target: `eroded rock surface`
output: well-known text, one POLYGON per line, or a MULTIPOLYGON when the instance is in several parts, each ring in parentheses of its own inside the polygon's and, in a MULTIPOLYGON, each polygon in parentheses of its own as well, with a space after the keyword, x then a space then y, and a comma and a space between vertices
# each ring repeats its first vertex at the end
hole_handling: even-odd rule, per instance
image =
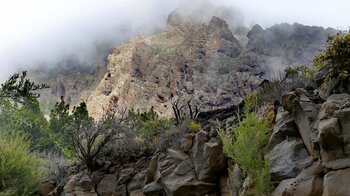
POLYGON ((328 195, 349 195, 349 184, 344 180, 349 178, 350 158, 348 151, 348 130, 350 121, 349 114, 349 103, 350 99, 349 94, 344 93, 331 95, 321 104, 313 102, 311 97, 318 96, 302 89, 296 89, 295 91, 286 93, 282 96, 282 104, 284 109, 280 109, 277 115, 275 128, 270 140, 268 151, 266 158, 270 160, 270 172, 272 180, 280 181, 272 195, 305 195, 309 196, 328 195), (294 122, 299 134, 290 134, 294 128, 294 122))

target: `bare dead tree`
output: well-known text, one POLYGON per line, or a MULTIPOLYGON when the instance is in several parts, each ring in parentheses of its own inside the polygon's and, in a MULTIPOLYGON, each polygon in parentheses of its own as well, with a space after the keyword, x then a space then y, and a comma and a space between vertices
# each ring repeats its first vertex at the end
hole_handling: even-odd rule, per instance
POLYGON ((189 117, 190 119, 195 120, 196 120, 200 112, 200 109, 198 105, 192 103, 193 98, 191 98, 188 102, 187 100, 187 104, 180 106, 179 107, 179 103, 180 99, 179 99, 173 103, 172 102, 172 107, 176 120, 176 124, 179 125, 182 123, 186 116, 190 116, 189 117), (189 113, 190 114, 186 115, 186 113, 184 110, 184 108, 187 106, 189 113))
POLYGON ((192 97, 187 103, 188 109, 189 107, 190 119, 195 120, 196 120, 199 114, 200 109, 199 109, 198 105, 193 105, 191 104, 192 100, 192 97), (192 108, 193 107, 195 108, 192 108))
POLYGON ((116 119, 112 116, 107 116, 96 122, 91 119, 80 119, 74 122, 72 127, 73 133, 72 137, 73 141, 73 145, 75 148, 77 153, 78 159, 84 163, 90 171, 94 171, 97 166, 97 162, 96 158, 104 147, 109 143, 117 139, 121 130, 121 126, 116 119))

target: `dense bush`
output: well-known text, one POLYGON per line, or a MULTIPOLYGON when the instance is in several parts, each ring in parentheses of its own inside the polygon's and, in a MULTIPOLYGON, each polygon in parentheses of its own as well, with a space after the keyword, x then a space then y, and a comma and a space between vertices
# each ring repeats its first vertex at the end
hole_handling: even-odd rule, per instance
POLYGON ((325 51, 320 52, 314 59, 314 64, 320 72, 319 71, 318 77, 319 75, 318 81, 325 86, 329 85, 329 91, 335 91, 335 93, 344 92, 350 92, 350 85, 349 87, 350 78, 350 30, 346 33, 340 32, 333 36, 329 37, 327 42, 325 51))
POLYGON ((350 30, 346 33, 338 32, 337 34, 328 38, 326 45, 326 50, 320 53, 315 57, 314 61, 315 65, 318 69, 322 69, 326 71, 326 75, 327 79, 338 77, 345 78, 349 77, 350 67, 350 30))
POLYGON ((133 110, 129 111, 127 116, 124 120, 124 124, 131 130, 133 137, 137 139, 144 144, 146 149, 151 151, 156 150, 158 143, 159 139, 167 132, 169 132, 173 124, 172 120, 164 119, 160 118, 155 111, 151 107, 150 111, 140 113, 133 110))
POLYGON ((30 143, 25 135, 18 132, 6 133, 0 132, 0 195, 31 195, 40 188, 41 183, 44 178, 44 170, 41 162, 30 150, 30 143))
POLYGON ((264 156, 269 137, 268 134, 269 131, 267 121, 257 119, 255 112, 251 112, 249 106, 246 106, 244 110, 244 115, 243 119, 238 122, 235 126, 231 127, 227 127, 226 130, 219 128, 219 134, 223 143, 223 148, 225 153, 227 157, 235 161, 239 166, 242 170, 245 176, 249 176, 254 180, 255 188, 255 195, 268 195, 271 187, 270 185, 269 172, 269 166, 268 161, 264 160, 264 156))
POLYGON ((68 173, 67 169, 72 162, 68 159, 59 153, 51 151, 46 151, 38 153, 37 152, 37 156, 41 158, 45 169, 45 179, 50 182, 53 183, 61 182, 67 178, 69 174, 68 173))

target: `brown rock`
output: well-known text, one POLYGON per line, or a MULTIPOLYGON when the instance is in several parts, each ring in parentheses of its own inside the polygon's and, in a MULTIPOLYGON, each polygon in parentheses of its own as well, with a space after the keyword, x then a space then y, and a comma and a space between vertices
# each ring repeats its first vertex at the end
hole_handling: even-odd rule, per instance
POLYGON ((41 190, 41 195, 44 196, 48 196, 50 192, 51 193, 54 189, 55 188, 53 184, 49 183, 48 183, 45 185, 44 186, 41 190))
POLYGON ((204 155, 206 163, 212 172, 213 171, 220 171, 224 170, 225 167, 226 169, 226 159, 223 152, 223 147, 220 141, 216 138, 211 138, 210 141, 205 143, 204 150, 204 155))
POLYGON ((167 151, 169 156, 174 160, 175 164, 178 164, 188 159, 190 159, 190 157, 185 153, 181 151, 177 151, 172 149, 168 149, 167 151))
POLYGON ((143 195, 143 188, 145 179, 145 175, 146 171, 142 171, 142 172, 137 173, 130 181, 127 187, 130 195, 135 195, 135 196, 139 195, 143 195))
POLYGON ((350 95, 346 93, 342 93, 344 94, 334 94, 328 97, 326 101, 326 102, 323 103, 318 116, 319 120, 320 120, 332 117, 332 116, 336 110, 338 110, 341 105, 347 101, 350 100, 350 95))
POLYGON ((150 183, 144 186, 143 193, 147 196, 161 196, 165 195, 162 193, 164 192, 162 184, 157 182, 153 182, 151 183, 150 183))
POLYGON ((116 187, 115 191, 113 192, 112 196, 128 196, 127 188, 126 185, 118 185, 120 186, 116 187))
POLYGON ((293 99, 293 110, 292 115, 295 122, 297 126, 302 139, 310 155, 315 157, 318 153, 314 151, 312 137, 314 122, 315 114, 316 107, 314 104, 306 103, 300 103, 297 99, 293 99), (311 108, 309 109, 305 110, 307 109, 305 108, 311 108))
POLYGON ((283 191, 282 195, 287 195, 285 196, 292 195, 318 196, 322 195, 323 191, 323 179, 317 176, 312 176, 306 179, 303 179, 297 183, 294 181, 290 183, 288 188, 283 191))
POLYGON ((286 92, 288 93, 283 93, 282 96, 282 104, 283 108, 287 111, 292 112, 293 108, 293 104, 294 100, 298 99, 297 95, 293 92, 286 92))
POLYGON ((134 172, 134 168, 126 168, 122 170, 121 171, 119 175, 119 177, 117 181, 117 182, 119 185, 122 184, 129 182, 133 176, 134 172))
POLYGON ((189 152, 192 147, 193 143, 193 135, 189 134, 186 134, 181 140, 180 149, 185 152, 187 152, 185 153, 189 152))
POLYGON ((100 196, 108 196, 112 195, 115 190, 117 186, 117 175, 113 174, 107 174, 109 175, 105 175, 105 176, 98 185, 97 187, 97 191, 100 196))
POLYGON ((329 118, 331 119, 326 119, 321 121, 319 125, 319 132, 318 136, 320 145, 321 153, 321 157, 323 161, 328 161, 336 159, 341 158, 344 156, 343 147, 343 139, 341 133, 340 127, 337 118, 329 118))
POLYGON ((69 193, 74 191, 80 177, 80 175, 78 174, 71 176, 69 180, 65 186, 64 187, 64 191, 65 193, 69 193))
POLYGON ((343 109, 338 112, 338 116, 340 124, 342 130, 342 134, 343 140, 344 150, 345 156, 350 157, 350 108, 345 108, 347 109, 343 109))
POLYGON ((324 191, 323 196, 335 196, 339 195, 340 196, 344 196, 349 195, 350 191, 349 181, 350 177, 350 169, 346 169, 342 170, 332 171, 326 174, 324 178, 324 191))

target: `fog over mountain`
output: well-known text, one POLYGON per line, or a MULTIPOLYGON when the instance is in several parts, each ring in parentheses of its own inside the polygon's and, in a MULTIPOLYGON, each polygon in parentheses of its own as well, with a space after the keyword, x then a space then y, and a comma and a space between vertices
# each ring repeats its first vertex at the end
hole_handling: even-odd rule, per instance
POLYGON ((52 66, 65 59, 74 57, 82 64, 93 65, 102 63, 107 50, 111 49, 115 44, 126 41, 131 38, 140 34, 148 35, 163 30, 169 13, 176 8, 185 8, 189 13, 198 12, 198 18, 208 21, 211 16, 200 16, 203 10, 213 15, 219 15, 226 20, 234 34, 242 34, 243 39, 247 29, 257 23, 264 27, 268 27, 276 23, 286 22, 291 23, 296 22, 308 25, 313 25, 326 27, 330 26, 337 29, 346 29, 350 14, 346 9, 349 3, 344 0, 332 1, 332 7, 329 1, 324 0, 318 1, 313 0, 307 2, 300 0, 286 2, 274 0, 261 1, 243 0, 149 0, 145 1, 139 0, 120 1, 106 0, 97 1, 89 0, 78 0, 72 1, 64 0, 56 1, 34 0, 30 1, 10 0, 1 2, 0 11, 0 21, 1 25, 0 38, 0 80, 4 80, 9 74, 20 69, 26 69, 38 66, 52 66))

